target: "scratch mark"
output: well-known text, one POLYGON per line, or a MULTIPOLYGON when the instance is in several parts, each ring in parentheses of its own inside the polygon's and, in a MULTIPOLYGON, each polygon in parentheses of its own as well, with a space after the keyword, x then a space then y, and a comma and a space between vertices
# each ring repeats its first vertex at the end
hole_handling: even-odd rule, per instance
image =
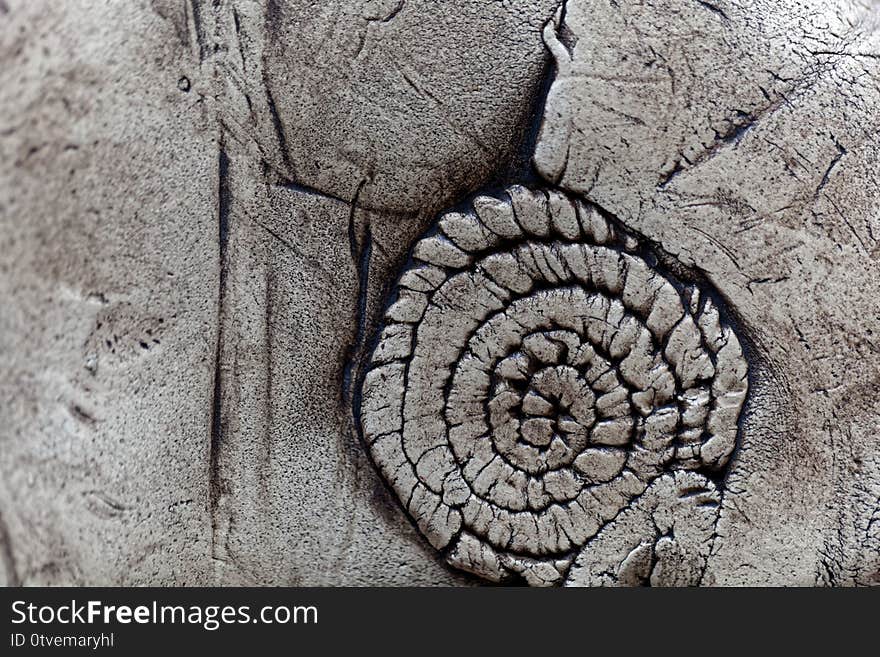
POLYGON ((98 490, 83 491, 82 495, 90 504, 89 510, 97 515, 107 517, 115 517, 127 511, 129 507, 111 497, 102 491, 98 490))
POLYGON ((448 124, 459 133, 468 137, 482 150, 488 154, 492 155, 494 151, 480 139, 477 135, 463 127, 451 116, 445 103, 425 87, 415 82, 414 78, 401 68, 397 67, 406 83, 420 96, 427 98, 443 109, 443 117, 448 124))
MULTIPOLYGON (((657 190, 664 190, 680 173, 694 168, 712 159, 722 152, 730 148, 736 148, 749 132, 763 121, 771 117, 784 106, 791 104, 791 98, 804 92, 816 84, 819 79, 818 75, 804 78, 791 89, 788 95, 782 94, 775 100, 759 108, 749 111, 737 110, 734 116, 729 119, 730 127, 723 133, 716 133, 715 140, 695 157, 690 160, 681 155, 674 165, 672 170, 661 175, 657 185, 657 190), (682 164, 683 159, 687 167, 682 164)), ((772 71, 766 71, 772 76, 787 83, 791 81, 780 77, 772 71)))
POLYGON ((834 200, 826 193, 822 194, 829 202, 844 222, 865 252, 868 253, 869 251, 864 241, 834 200))
POLYGON ((739 271, 741 267, 733 252, 725 245, 713 236, 699 228, 691 226, 692 229, 706 237, 711 242, 719 248, 736 266, 739 271))

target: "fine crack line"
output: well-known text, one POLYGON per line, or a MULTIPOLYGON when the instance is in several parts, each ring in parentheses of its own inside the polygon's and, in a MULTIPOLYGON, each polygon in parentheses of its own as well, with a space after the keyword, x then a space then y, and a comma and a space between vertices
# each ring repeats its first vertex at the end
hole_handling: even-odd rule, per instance
POLYGON ((848 152, 846 148, 832 135, 837 151, 837 153, 830 162, 821 179, 819 184, 816 189, 814 195, 814 199, 818 198, 823 189, 827 185, 832 171, 839 162, 848 152))

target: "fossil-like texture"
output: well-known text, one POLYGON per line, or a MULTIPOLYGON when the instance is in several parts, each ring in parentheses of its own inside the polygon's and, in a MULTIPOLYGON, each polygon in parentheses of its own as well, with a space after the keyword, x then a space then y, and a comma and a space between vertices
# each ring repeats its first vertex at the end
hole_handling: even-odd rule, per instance
POLYGON ((352 365, 381 310, 382 292, 410 246, 441 208, 528 161, 550 61, 540 31, 560 0, 436 2, 368 0, 316 3, 303 0, 129 0, 111 3, 4 0, 0 2, 0 493, 0 582, 59 585, 93 584, 462 585, 476 580, 446 567, 397 509, 357 438, 349 400, 352 365))
MULTIPOLYGON (((682 289, 695 284, 722 313, 722 326, 735 326, 748 358, 749 388, 735 451, 720 470, 668 461, 647 488, 561 565, 531 566, 512 553, 490 576, 555 581, 583 584, 848 585, 880 583, 880 139, 880 2, 876 0, 652 0, 648 3, 598 0, 125 0, 0 0, 0 584, 470 585, 485 581, 445 562, 454 552, 430 547, 371 461, 354 410, 389 295, 413 247, 442 212, 478 192, 521 182, 554 187, 639 238, 632 255, 682 289)), ((474 571, 488 537, 463 534, 454 555, 474 571)), ((526 242, 595 243, 529 233, 528 240, 501 239, 490 248, 510 255, 526 242)))
MULTIPOLYGON (((624 512, 664 472, 690 470, 718 473, 736 446, 739 416, 748 388, 746 363, 736 333, 721 319, 717 305, 694 285, 685 285, 661 270, 654 256, 589 205, 559 193, 514 186, 499 198, 478 196, 467 211, 444 214, 436 230, 415 244, 411 263, 402 274, 363 384, 362 415, 364 437, 378 466, 424 535, 455 566, 497 581, 518 572, 531 584, 552 584, 564 577, 574 554, 586 545, 577 569, 617 556, 628 539, 638 545, 649 536, 626 517, 622 519, 624 539, 601 539, 597 557, 589 541, 624 512)), ((675 522, 686 527, 697 514, 710 531, 698 541, 697 559, 705 559, 719 502, 712 482, 694 473, 688 483, 651 489, 659 504, 670 504, 671 490, 700 491, 707 499, 677 506, 675 522)), ((679 574, 686 583, 698 583, 700 568, 679 574)), ((576 572, 571 582, 593 582, 576 572)), ((616 561, 624 562, 631 546, 616 561)))
POLYGON ((805 0, 791 4, 766 0, 658 0, 648 3, 567 0, 557 26, 545 34, 557 64, 534 157, 539 172, 562 188, 585 197, 705 277, 735 311, 752 344, 749 412, 743 418, 740 449, 733 460, 704 585, 847 585, 880 583, 880 449, 878 377, 880 356, 877 291, 880 287, 880 143, 876 131, 880 107, 880 4, 875 0, 805 0))

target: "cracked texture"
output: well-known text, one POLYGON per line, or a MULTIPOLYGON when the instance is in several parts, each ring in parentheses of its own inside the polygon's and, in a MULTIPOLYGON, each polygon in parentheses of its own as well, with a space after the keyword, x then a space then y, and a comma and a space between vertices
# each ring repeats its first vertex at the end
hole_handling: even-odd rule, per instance
MULTIPOLYGON (((880 208, 878 117, 880 113, 880 6, 876 0, 654 0, 650 3, 591 0, 351 0, 134 0, 112 3, 3 0, 0 4, 0 419, 0 582, 16 584, 346 584, 465 585, 482 581, 463 570, 481 570, 485 577, 572 584, 847 585, 880 583, 880 319, 878 315, 880 208), (638 237, 635 258, 662 253, 662 278, 700 289, 700 303, 724 308, 748 358, 749 387, 736 448, 720 470, 673 461, 588 541, 589 550, 532 556, 488 547, 488 537, 466 532, 440 554, 421 537, 369 461, 352 409, 388 294, 414 245, 442 211, 481 191, 536 177, 638 237)), ((576 444, 601 395, 556 423, 554 410, 577 390, 587 396, 557 345, 575 341, 561 329, 549 348, 537 348, 549 330, 523 336, 521 355, 529 376, 515 418, 539 447, 551 430, 576 444)), ((466 253, 485 248, 526 255, 587 240, 569 223, 515 225, 495 216, 496 239, 452 213, 439 231, 466 253)), ((417 295, 404 295, 382 357, 403 358, 404 335, 419 311, 417 295)), ((615 472, 623 445, 580 462, 597 478, 615 472)), ((418 255, 447 258, 467 270, 468 257, 437 241, 418 255)), ((496 484, 490 495, 516 506, 511 488, 496 484)), ((427 265, 412 286, 441 284, 427 265)), ((498 379, 519 393, 517 378, 498 379)), ((487 388, 486 399, 511 398, 487 388)))
POLYGON ((753 341, 751 401, 742 421, 742 444, 732 464, 704 583, 712 584, 845 585, 877 583, 876 509, 880 492, 877 432, 880 317, 876 313, 880 274, 877 267, 880 187, 876 127, 880 103, 877 2, 851 1, 779 3, 756 0, 705 2, 670 0, 639 4, 570 0, 544 36, 559 67, 548 98, 534 162, 543 176, 589 199, 689 267, 698 269, 728 302, 753 341))
MULTIPOLYGON (((648 533, 620 514, 643 495, 663 502, 640 501, 639 505, 671 503, 667 485, 652 483, 665 472, 721 471, 736 445, 737 421, 748 390, 747 368, 737 335, 722 319, 714 303, 694 285, 684 285, 645 260, 638 241, 609 222, 593 207, 560 193, 514 186, 499 198, 479 195, 466 211, 443 214, 436 230, 415 244, 410 265, 403 271, 363 385, 361 413, 364 437, 379 468, 414 521, 435 548, 447 551, 450 564, 498 582, 515 573, 534 585, 559 583, 578 551, 582 551, 570 583, 592 583, 592 578, 576 573, 621 552, 620 540, 603 536, 624 533, 629 540, 648 540, 648 533)), ((687 485, 676 475, 675 486, 693 503, 676 507, 676 523, 714 526, 719 499, 713 482, 697 474, 687 485), (703 491, 705 500, 680 490, 703 491)), ((711 532, 693 556, 680 541, 658 549, 668 564, 656 580, 698 582, 711 532), (681 559, 701 562, 695 574, 674 568, 668 560, 676 549, 681 559)))

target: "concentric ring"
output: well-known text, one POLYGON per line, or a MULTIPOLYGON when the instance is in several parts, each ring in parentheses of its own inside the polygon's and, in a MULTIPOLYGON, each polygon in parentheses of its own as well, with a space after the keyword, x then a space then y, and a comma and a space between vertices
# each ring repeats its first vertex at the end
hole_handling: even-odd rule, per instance
POLYGON ((363 383, 361 414, 363 433, 378 467, 428 540, 456 566, 495 579, 526 567, 560 575, 573 556, 665 471, 721 468, 736 445, 738 417, 747 392, 747 368, 738 339, 711 300, 694 286, 681 283, 641 258, 639 242, 608 222, 594 207, 556 191, 531 191, 517 185, 500 198, 476 197, 472 212, 444 214, 436 231, 419 241, 400 280, 363 383))

